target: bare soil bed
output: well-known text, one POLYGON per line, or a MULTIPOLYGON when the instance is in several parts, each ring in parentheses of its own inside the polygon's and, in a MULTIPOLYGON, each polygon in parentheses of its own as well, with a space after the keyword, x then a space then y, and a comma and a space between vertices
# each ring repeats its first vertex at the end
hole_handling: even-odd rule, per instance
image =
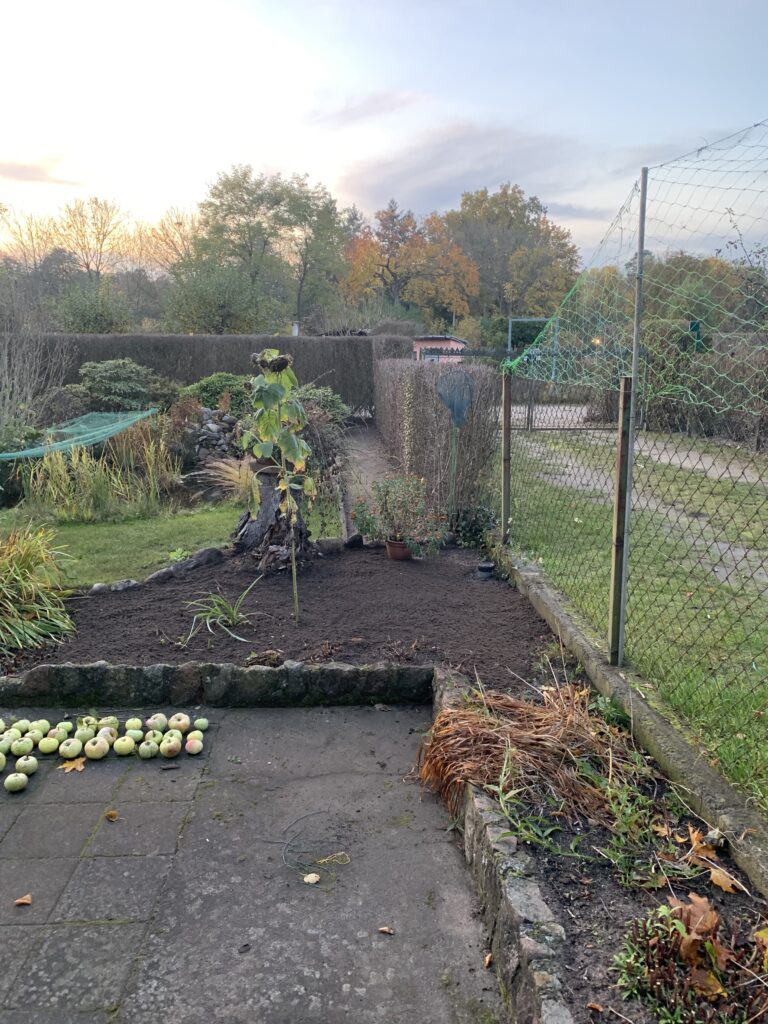
POLYGON ((155 582, 120 592, 107 592, 71 600, 77 633, 70 641, 27 656, 6 669, 27 667, 35 663, 85 663, 104 660, 113 664, 146 664, 198 661, 243 664, 271 663, 276 660, 370 662, 380 660, 420 663, 445 662, 490 685, 516 684, 514 673, 524 676, 530 669, 532 653, 550 637, 548 627, 521 595, 501 580, 482 581, 476 576, 477 554, 463 549, 449 549, 431 560, 388 561, 382 549, 356 549, 311 562, 299 572, 300 622, 293 622, 290 574, 284 571, 264 576, 254 587, 241 607, 248 620, 232 630, 242 641, 215 627, 211 633, 204 626, 186 643, 195 616, 189 602, 218 591, 233 602, 259 575, 251 556, 232 557, 215 566, 200 568, 166 582, 155 582))

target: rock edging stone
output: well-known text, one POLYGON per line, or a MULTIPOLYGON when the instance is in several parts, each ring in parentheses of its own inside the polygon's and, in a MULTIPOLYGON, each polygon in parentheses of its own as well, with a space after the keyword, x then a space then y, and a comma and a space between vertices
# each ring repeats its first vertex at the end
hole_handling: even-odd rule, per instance
MULTIPOLYGON (((495 801, 475 787, 466 785, 461 815, 463 827, 463 850, 481 903, 483 920, 490 934, 494 968, 504 1001, 514 1024, 573 1024, 573 1018, 563 998, 563 988, 555 967, 562 957, 566 933, 545 901, 535 878, 533 858, 518 846, 516 838, 509 833, 509 824, 495 801)), ((471 688, 468 680, 457 673, 437 667, 434 672, 433 695, 435 714, 461 699, 471 688)))
POLYGON ((172 665, 162 664, 147 666, 113 665, 103 661, 81 665, 68 663, 35 666, 16 676, 0 677, 0 705, 10 707, 42 705, 69 706, 138 706, 144 704, 206 704, 216 707, 272 707, 390 703, 429 703, 432 695, 433 666, 402 666, 382 662, 364 665, 329 662, 317 665, 288 660, 274 667, 190 662, 172 665))

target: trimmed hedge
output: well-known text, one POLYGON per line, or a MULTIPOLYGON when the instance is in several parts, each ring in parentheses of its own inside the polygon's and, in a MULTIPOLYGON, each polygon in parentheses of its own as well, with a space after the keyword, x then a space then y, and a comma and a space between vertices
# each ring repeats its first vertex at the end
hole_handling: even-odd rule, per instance
POLYGON ((438 386, 441 378, 459 371, 472 379, 473 397, 464 423, 458 431, 454 511, 463 516, 477 506, 477 484, 498 447, 500 426, 501 375, 497 369, 484 365, 445 363, 433 363, 388 359, 376 362, 374 371, 376 423, 385 445, 396 466, 403 472, 424 478, 433 505, 439 512, 447 512, 449 504, 452 423, 450 414, 438 395, 438 386))
POLYGON ((269 346, 292 354, 298 379, 303 384, 316 383, 333 388, 353 410, 372 410, 374 405, 373 366, 381 358, 412 358, 412 340, 398 336, 340 337, 301 337, 260 335, 47 335, 49 343, 69 342, 75 350, 67 382, 77 382, 79 366, 86 362, 128 358, 182 384, 191 384, 216 372, 224 371, 236 374, 252 374, 250 355, 269 346))

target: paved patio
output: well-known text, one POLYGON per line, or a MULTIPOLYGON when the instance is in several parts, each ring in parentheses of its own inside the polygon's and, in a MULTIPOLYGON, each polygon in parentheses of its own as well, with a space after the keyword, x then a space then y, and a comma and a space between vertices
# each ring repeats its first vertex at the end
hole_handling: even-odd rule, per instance
MULTIPOLYGON (((71 775, 55 769, 59 758, 46 758, 24 794, 0 793, 0 1024, 121 1024, 151 1018, 165 1022, 251 1024, 414 1024, 490 1024, 503 1019, 493 973, 482 968, 486 944, 462 859, 443 808, 406 777, 429 719, 428 708, 211 711, 205 753, 196 759, 183 755, 173 762, 110 758, 71 775), (301 877, 312 870, 322 876, 319 885, 307 885, 301 877), (31 892, 32 906, 16 907, 13 900, 31 892), (119 812, 116 822, 104 818, 108 808, 119 812)), ((30 717, 62 718, 61 712, 33 710, 30 717)))

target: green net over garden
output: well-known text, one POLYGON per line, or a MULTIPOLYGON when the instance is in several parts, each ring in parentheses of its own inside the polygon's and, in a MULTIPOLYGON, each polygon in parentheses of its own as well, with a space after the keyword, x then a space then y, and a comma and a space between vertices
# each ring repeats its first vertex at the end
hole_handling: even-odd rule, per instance
POLYGON ((96 445, 126 430, 138 422, 155 414, 158 409, 113 413, 89 413, 61 424, 46 429, 44 442, 38 446, 17 451, 0 452, 0 461, 10 461, 40 457, 51 451, 65 451, 75 447, 96 445))

